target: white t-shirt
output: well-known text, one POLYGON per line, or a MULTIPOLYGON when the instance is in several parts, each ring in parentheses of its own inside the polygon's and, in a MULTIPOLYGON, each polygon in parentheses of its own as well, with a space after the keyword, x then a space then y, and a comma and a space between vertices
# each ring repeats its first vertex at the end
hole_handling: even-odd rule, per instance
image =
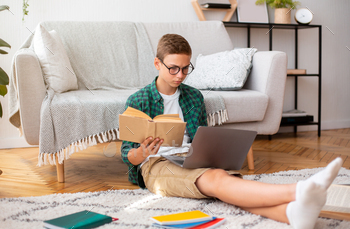
MULTIPOLYGON (((178 147, 166 146, 161 146, 158 151, 159 152, 155 155, 149 155, 141 164, 141 166, 149 160, 149 157, 159 157, 162 155, 170 155, 174 154, 181 153, 189 152, 191 144, 189 135, 188 135, 186 129, 185 131, 182 146, 178 147)), ((171 95, 166 95, 159 92, 162 97, 164 101, 164 114, 178 114, 182 121, 184 121, 182 110, 178 102, 180 94, 179 90, 177 89, 175 93, 171 95)))

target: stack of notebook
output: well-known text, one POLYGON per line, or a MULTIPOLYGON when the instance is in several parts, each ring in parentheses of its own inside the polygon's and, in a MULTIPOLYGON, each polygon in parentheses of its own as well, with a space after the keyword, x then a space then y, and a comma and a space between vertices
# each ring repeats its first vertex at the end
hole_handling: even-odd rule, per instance
POLYGON ((170 229, 175 228, 190 229, 188 228, 194 229, 215 228, 224 223, 226 219, 222 218, 217 218, 204 213, 198 210, 194 211, 192 211, 173 214, 159 216, 151 217, 151 218, 154 222, 156 222, 151 225, 156 227, 163 228, 168 228, 170 229))

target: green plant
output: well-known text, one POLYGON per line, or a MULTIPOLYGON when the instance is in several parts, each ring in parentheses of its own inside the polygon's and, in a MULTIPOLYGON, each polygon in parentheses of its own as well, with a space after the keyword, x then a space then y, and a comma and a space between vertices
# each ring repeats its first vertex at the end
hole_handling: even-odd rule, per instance
MULTIPOLYGON (((7 89, 6 85, 10 84, 9 83, 9 79, 7 74, 0 66, 0 95, 4 97, 7 93, 7 89)), ((6 47, 11 48, 11 46, 6 42, 0 38, 0 47, 6 47)), ((9 10, 9 7, 5 5, 1 5, 0 7, 0 11, 7 10, 9 10)), ((0 117, 1 119, 3 114, 2 110, 1 101, 0 103, 0 117)), ((0 49, 0 54, 7 54, 9 53, 5 51, 1 49, 0 49)))
POLYGON ((272 8, 296 8, 297 5, 300 5, 300 2, 291 0, 257 0, 256 3, 256 5, 262 4, 266 3, 268 5, 272 8))
POLYGON ((28 2, 30 0, 23 0, 23 8, 22 6, 23 12, 22 21, 24 21, 25 14, 26 15, 28 15, 29 11, 27 9, 29 5, 28 2))

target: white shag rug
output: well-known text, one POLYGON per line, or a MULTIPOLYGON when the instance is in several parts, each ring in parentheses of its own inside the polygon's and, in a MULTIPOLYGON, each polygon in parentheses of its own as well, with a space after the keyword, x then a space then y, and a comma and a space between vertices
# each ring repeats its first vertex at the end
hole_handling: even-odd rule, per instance
MULTIPOLYGON (((139 189, 135 190, 114 190, 84 193, 66 194, 58 194, 36 197, 6 198, 0 199, 0 228, 43 228, 43 221, 84 210, 88 210, 118 218, 119 220, 100 227, 101 229, 114 228, 152 228, 152 222, 149 218, 152 216, 195 210, 200 210, 206 213, 214 216, 226 218, 226 222, 218 228, 223 229, 240 228, 244 229, 251 228, 262 228, 275 229, 291 228, 288 224, 281 223, 256 215, 254 215, 234 206, 215 199, 207 199, 169 198, 153 194, 146 190, 139 189)), ((323 168, 317 169, 306 169, 298 171, 289 171, 270 174, 254 175, 245 175, 244 179, 280 184, 296 182, 307 178, 323 168)), ((319 218, 315 228, 336 228, 341 229, 350 228, 350 221, 345 221, 323 218, 319 218)), ((339 184, 350 182, 350 170, 342 168, 334 183, 339 184)))

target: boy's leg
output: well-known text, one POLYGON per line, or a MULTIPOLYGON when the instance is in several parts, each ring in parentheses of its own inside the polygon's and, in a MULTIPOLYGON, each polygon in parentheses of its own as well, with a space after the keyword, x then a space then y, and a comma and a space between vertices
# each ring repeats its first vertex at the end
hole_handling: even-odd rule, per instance
POLYGON ((333 161, 323 170, 304 181, 289 185, 276 185, 266 184, 259 182, 241 180, 240 178, 232 177, 222 170, 208 170, 197 179, 196 184, 199 190, 206 195, 216 197, 226 202, 240 207, 252 213, 260 215, 279 221, 289 223, 295 228, 313 228, 320 212, 326 201, 327 194, 327 190, 337 175, 343 162, 341 158, 338 158, 333 161), (236 187, 229 184, 234 183, 236 187))
POLYGON ((270 184, 242 179, 234 176, 229 175, 226 171, 219 169, 212 169, 207 171, 198 178, 196 182, 196 185, 203 194, 207 196, 212 196, 231 204, 242 207, 266 207, 279 205, 291 202, 291 201, 295 200, 295 196, 296 184, 284 184, 282 185, 270 184))
POLYGON ((241 208, 244 210, 254 214, 263 216, 277 221, 285 223, 289 223, 289 221, 287 215, 282 213, 285 213, 287 208, 288 204, 282 204, 280 205, 273 206, 271 207, 253 208, 241 208))
POLYGON ((327 190, 323 187, 321 185, 317 184, 312 181, 305 186, 307 186, 297 201, 293 201, 289 203, 275 206, 258 208, 242 208, 245 210, 254 214, 260 215, 274 220, 282 222, 291 224, 295 228, 301 228, 305 229, 309 228, 313 228, 315 224, 320 212, 326 201, 327 194, 327 190))
POLYGON ((196 184, 197 187, 204 195, 216 197, 225 202, 242 207, 266 207, 279 205, 300 199, 299 197, 308 189, 310 183, 316 184, 318 188, 322 188, 327 190, 337 175, 343 162, 341 158, 338 158, 329 163, 326 168, 304 181, 301 181, 296 184, 284 184, 280 185, 274 184, 269 184, 260 182, 245 180, 230 175, 225 171, 221 169, 212 169, 205 172, 197 179, 196 184))

